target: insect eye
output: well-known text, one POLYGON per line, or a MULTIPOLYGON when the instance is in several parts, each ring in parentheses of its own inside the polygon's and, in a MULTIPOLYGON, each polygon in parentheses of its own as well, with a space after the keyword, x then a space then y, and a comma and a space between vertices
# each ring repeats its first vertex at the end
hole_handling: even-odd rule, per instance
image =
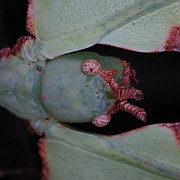
POLYGON ((84 73, 84 74, 91 75, 95 75, 99 73, 100 73, 100 72, 102 69, 101 65, 97 60, 93 59, 88 59, 87 61, 86 59, 84 63, 83 63, 81 67, 84 73))

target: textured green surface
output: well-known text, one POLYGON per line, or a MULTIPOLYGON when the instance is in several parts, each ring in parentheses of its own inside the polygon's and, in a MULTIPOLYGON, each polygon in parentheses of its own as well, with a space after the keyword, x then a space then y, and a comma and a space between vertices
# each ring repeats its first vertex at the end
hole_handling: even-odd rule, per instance
MULTIPOLYGON (((135 0, 131 1, 123 0, 31 0, 28 15, 31 21, 32 28, 30 32, 35 35, 36 39, 30 48, 27 47, 26 51, 32 50, 34 54, 52 59, 59 55, 75 51, 89 47, 97 43, 113 45, 145 52, 156 50, 162 51, 165 40, 171 27, 180 24, 180 0, 135 0)), ((119 179, 136 180, 153 180, 180 179, 180 147, 171 129, 166 126, 158 125, 151 126, 122 135, 114 136, 101 136, 83 133, 66 128, 57 123, 53 124, 37 123, 37 129, 41 131, 45 130, 45 147, 47 155, 46 158, 49 163, 51 180, 98 180, 115 180, 119 179)), ((40 120, 40 122, 51 122, 42 120, 46 115, 39 105, 38 99, 34 93, 39 86, 33 82, 38 82, 39 76, 36 65, 32 63, 33 69, 29 69, 27 60, 24 62, 16 57, 9 56, 5 62, 1 61, 1 68, 0 99, 1 105, 20 117, 36 120, 40 120)), ((42 89, 48 91, 48 83, 54 83, 49 79, 45 79, 42 89)), ((59 66, 56 62, 54 68, 49 68, 56 73, 59 66)), ((59 100, 55 97, 54 102, 59 100)), ((56 78, 55 83, 59 83, 56 78)), ((53 91, 51 95, 56 95, 53 91)), ((73 58, 77 57, 73 54, 73 58)))
POLYGON ((170 26, 180 23, 179 15, 179 0, 160 0, 156 1, 142 0, 127 1, 127 0, 69 0, 68 1, 64 0, 35 0, 29 8, 28 18, 29 16, 33 22, 32 26, 35 28, 30 31, 37 37, 36 45, 40 54, 50 59, 58 55, 86 48, 91 46, 99 42, 102 43, 110 43, 119 46, 124 46, 124 48, 131 48, 142 51, 148 51, 157 49, 162 50, 162 44, 165 40, 165 37, 170 26), (117 29, 119 30, 114 33, 106 38, 107 35, 117 29), (132 23, 136 23, 136 28, 132 28, 132 23), (141 32, 141 25, 145 23, 144 28, 141 32), (144 44, 139 45, 140 41, 145 41, 144 44), (154 42, 154 38, 157 39, 158 43, 154 42), (121 43, 121 36, 126 36, 123 38, 121 43), (122 27, 126 28, 121 32, 122 27), (138 34, 138 38, 133 36, 138 34), (128 36, 130 31, 131 36, 128 36), (155 43, 156 47, 153 47, 155 43))
POLYGON ((42 100, 42 102, 48 113, 57 120, 68 122, 85 122, 92 121, 92 119, 106 113, 113 106, 114 102, 114 97, 109 96, 109 94, 112 94, 112 91, 103 80, 100 75, 90 76, 87 75, 82 72, 81 66, 84 61, 88 59, 94 59, 98 60, 102 67, 102 70, 117 70, 117 73, 115 77, 116 80, 119 80, 122 74, 123 70, 123 65, 121 61, 114 58, 109 57, 101 56, 96 53, 90 52, 78 52, 75 53, 64 55, 52 60, 48 63, 44 72, 42 76, 42 81, 40 93, 41 95, 46 96, 46 99, 42 100))
POLYGON ((4 60, 0 60, 0 78, 1 76, 0 83, 0 105, 7 109, 11 112, 17 115, 18 117, 30 120, 30 121, 35 120, 42 119, 47 115, 41 107, 39 103, 38 98, 36 92, 37 87, 39 82, 39 78, 41 73, 36 69, 40 68, 44 68, 45 64, 44 62, 40 62, 34 63, 23 60, 18 57, 11 55, 4 60))
POLYGON ((120 78, 122 75, 124 67, 121 61, 111 57, 101 56, 96 53, 90 52, 79 52, 61 56, 49 61, 44 62, 44 61, 31 62, 25 59, 22 59, 18 56, 11 55, 0 61, 0 74, 1 78, 0 85, 0 105, 6 108, 17 116, 24 119, 28 120, 37 131, 42 132, 50 126, 54 121, 71 122, 75 123, 86 122, 90 122, 96 117, 106 114, 110 108, 114 105, 114 97, 112 91, 99 74, 92 76, 84 74, 81 68, 82 63, 88 59, 96 59, 101 64, 102 70, 117 70, 117 74, 113 76, 117 83, 120 83, 120 78))
POLYGON ((164 49, 165 41, 168 36, 169 32, 173 26, 179 25, 180 27, 180 1, 175 3, 174 4, 172 0, 172 4, 168 6, 158 10, 153 13, 148 14, 128 24, 121 28, 120 28, 101 39, 99 43, 102 44, 108 44, 119 47, 124 47, 131 50, 144 52, 159 51, 163 51, 164 49))
POLYGON ((94 135, 83 133, 69 129, 57 124, 52 126, 45 134, 46 138, 45 145, 47 157, 50 167, 50 179, 53 180, 59 179, 66 180, 74 179, 72 180, 90 180, 95 179, 102 180, 106 180, 110 179, 115 180, 119 179, 138 180, 157 180, 180 179, 180 147, 175 138, 171 129, 165 126, 159 125, 154 125, 133 131, 122 135, 110 136, 94 135))

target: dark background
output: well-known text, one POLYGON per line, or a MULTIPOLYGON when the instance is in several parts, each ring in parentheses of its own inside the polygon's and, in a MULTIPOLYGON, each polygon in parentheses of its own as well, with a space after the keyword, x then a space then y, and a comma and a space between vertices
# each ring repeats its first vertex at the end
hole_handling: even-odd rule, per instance
MULTIPOLYGON (((132 68, 136 69, 138 78, 140 83, 135 87, 142 90, 144 94, 144 99, 141 101, 130 101, 134 104, 144 108, 147 113, 147 123, 140 122, 136 117, 124 112, 120 112, 112 116, 112 120, 110 124, 102 129, 91 125, 91 123, 77 124, 71 125, 74 127, 79 129, 102 134, 115 134, 125 132, 145 125, 168 122, 167 123, 180 121, 180 108, 179 104, 180 100, 180 85, 179 81, 180 73, 180 53, 176 52, 150 53, 140 53, 101 45, 97 45, 87 49, 90 51, 95 51, 103 55, 114 56, 119 57, 129 62, 132 68)), ((6 169, 6 175, 3 179, 39 179, 41 166, 41 161, 37 152, 37 147, 36 145, 38 137, 29 133, 22 121, 18 119, 6 110, 0 107, 0 179, 1 177, 1 171, 6 169)), ((0 48, 7 47, 12 47, 15 43, 18 37, 28 35, 25 28, 25 21, 27 5, 27 1, 21 0, 0 0, 0 48)))

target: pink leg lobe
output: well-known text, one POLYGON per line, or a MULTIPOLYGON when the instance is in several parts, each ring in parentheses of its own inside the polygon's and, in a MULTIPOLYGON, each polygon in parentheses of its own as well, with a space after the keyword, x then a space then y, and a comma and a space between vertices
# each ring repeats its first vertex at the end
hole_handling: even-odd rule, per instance
POLYGON ((34 37, 30 36, 23 36, 25 37, 20 37, 17 41, 15 45, 13 46, 12 50, 12 54, 17 55, 18 55, 21 50, 24 45, 25 47, 25 44, 29 41, 34 40, 34 37))
POLYGON ((4 48, 0 50, 0 60, 6 59, 11 53, 11 49, 7 47, 8 48, 4 48))
POLYGON ((102 115, 93 119, 92 123, 96 126, 101 127, 105 126, 110 122, 111 118, 112 117, 108 114, 104 114, 106 115, 102 115))

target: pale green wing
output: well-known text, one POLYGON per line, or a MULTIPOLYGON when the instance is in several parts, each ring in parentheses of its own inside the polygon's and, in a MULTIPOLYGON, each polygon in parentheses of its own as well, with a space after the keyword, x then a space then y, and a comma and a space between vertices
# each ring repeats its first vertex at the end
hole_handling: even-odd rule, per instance
MULTIPOLYGON (((166 13, 166 9, 174 4, 175 6, 179 5, 179 0, 160 0, 156 1, 144 0, 135 0, 131 1, 123 0, 29 0, 29 5, 27 19, 27 30, 36 37, 36 41, 34 49, 43 56, 49 58, 53 58, 59 55, 75 51, 89 47, 99 42, 104 43, 109 43, 117 45, 113 40, 110 41, 102 38, 106 35, 112 32, 117 29, 120 29, 126 25, 126 27, 130 23, 144 17, 152 17, 152 14, 156 14, 158 10, 164 11, 160 20, 159 24, 161 23, 161 19, 167 18, 166 13)), ((174 18, 179 15, 173 11, 173 16, 174 18)), ((179 21, 179 17, 173 21, 177 22, 179 21)), ((145 21, 149 21, 147 18, 145 21)), ((176 9, 176 11, 180 11, 176 9)))
POLYGON ((114 46, 134 50, 132 51, 151 52, 156 52, 169 50, 174 51, 180 51, 180 1, 160 9, 152 13, 150 13, 140 18, 133 21, 109 34, 99 41, 100 44, 106 44, 114 46))
POLYGON ((174 124, 154 125, 135 130, 131 132, 120 135, 112 136, 93 135, 72 130, 60 125, 53 125, 45 134, 46 139, 41 139, 39 143, 40 153, 43 157, 44 171, 44 175, 52 180, 62 179, 71 180, 90 180, 94 179, 103 180, 115 180, 119 179, 138 180, 142 179, 145 180, 157 180, 180 179, 180 146, 175 138, 176 128, 180 127, 179 123, 174 124))

